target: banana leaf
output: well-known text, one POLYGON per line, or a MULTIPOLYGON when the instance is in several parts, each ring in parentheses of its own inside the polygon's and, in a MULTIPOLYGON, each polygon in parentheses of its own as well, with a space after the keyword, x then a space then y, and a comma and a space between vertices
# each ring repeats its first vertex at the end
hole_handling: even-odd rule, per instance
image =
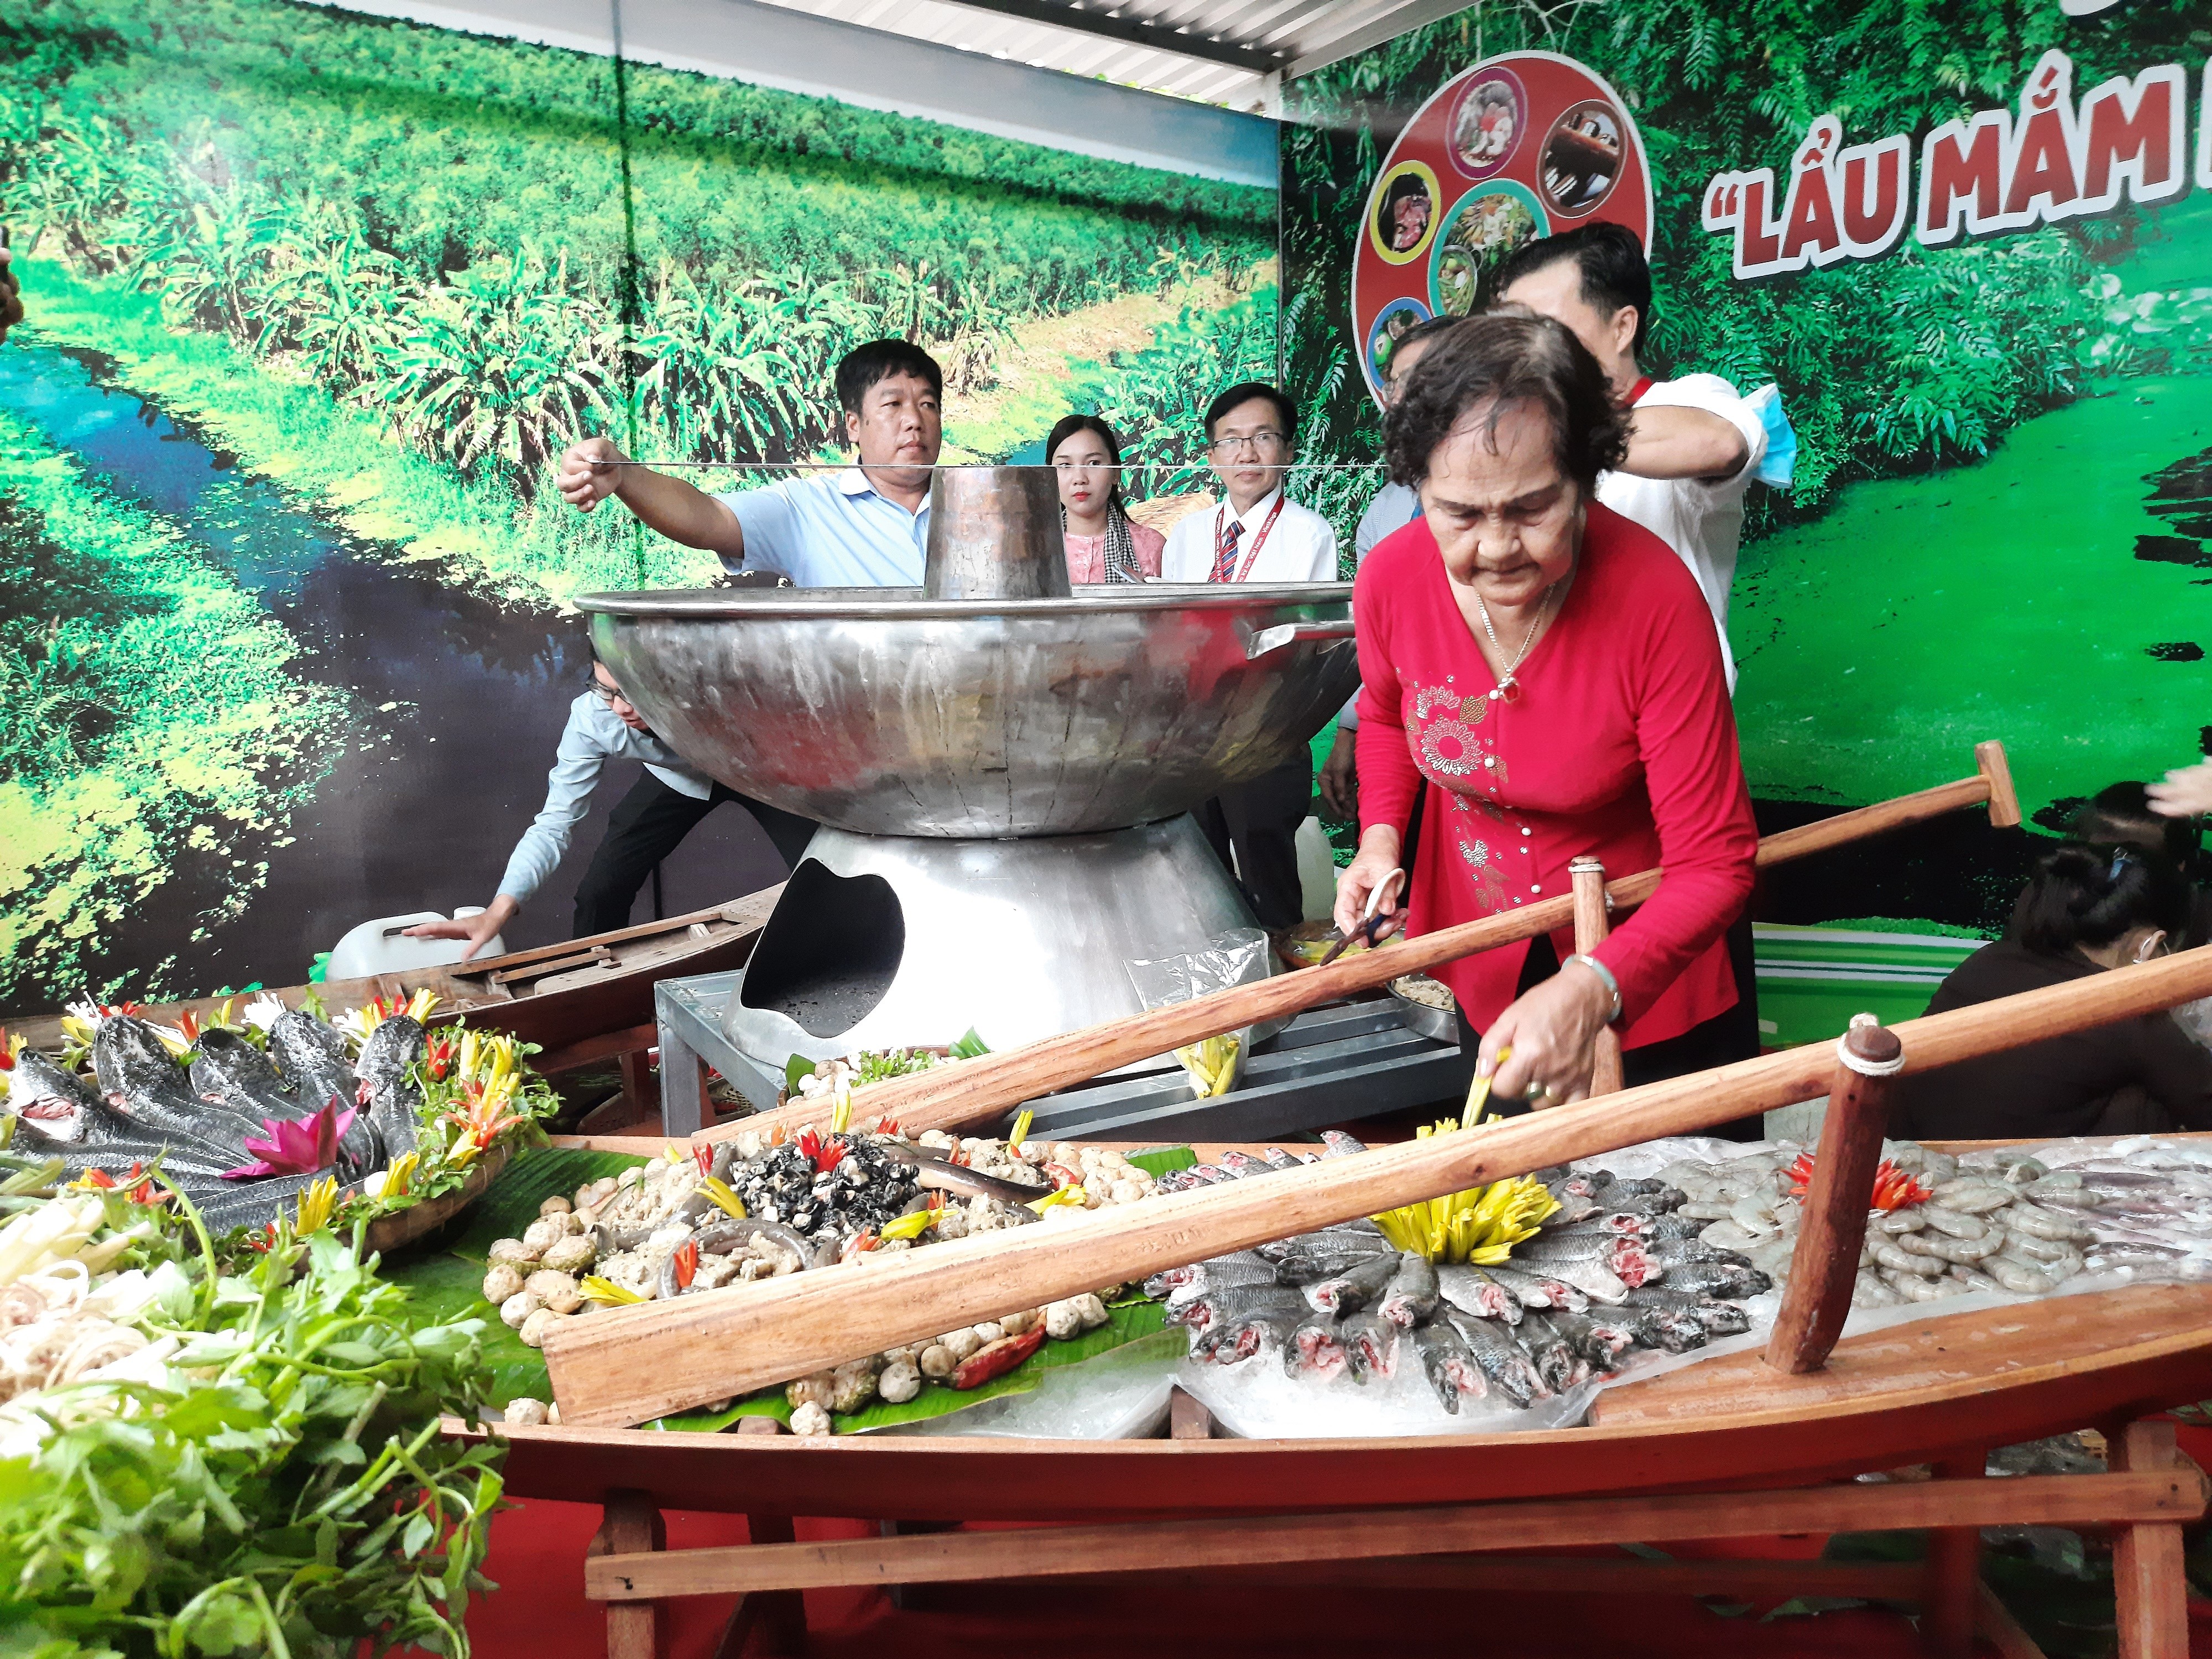
POLYGON ((1200 1161, 1188 1146, 1151 1148, 1128 1154, 1126 1160, 1129 1164, 1144 1170, 1156 1179, 1173 1170, 1194 1167, 1200 1161))
POLYGON ((453 1254, 482 1263, 494 1241, 518 1237, 538 1217, 539 1206, 548 1196, 570 1197, 583 1184, 652 1160, 629 1154, 551 1146, 516 1157, 501 1173, 475 1206, 466 1233, 452 1247, 453 1254))
POLYGON ((424 1325, 447 1323, 469 1317, 484 1321, 482 1352, 491 1380, 485 1391, 491 1402, 502 1407, 517 1396, 550 1401, 550 1378, 541 1353, 523 1345, 517 1332, 504 1324, 482 1295, 484 1264, 454 1254, 441 1252, 380 1269, 382 1278, 407 1290, 410 1303, 424 1325))

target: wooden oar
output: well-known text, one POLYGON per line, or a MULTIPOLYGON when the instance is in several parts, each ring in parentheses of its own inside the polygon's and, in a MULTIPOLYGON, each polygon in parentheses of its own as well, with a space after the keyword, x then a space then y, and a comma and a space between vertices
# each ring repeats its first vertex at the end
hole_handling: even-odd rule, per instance
MULTIPOLYGON (((1503 915, 1450 927, 1375 951, 1055 1036, 1018 1048, 858 1089, 851 1096, 854 1123, 892 1118, 909 1133, 988 1124, 1023 1102, 1194 1042, 1349 997, 1398 977, 1571 925, 1574 897, 1568 893, 1503 915)), ((1993 825, 2017 826, 2020 816, 2001 742, 1977 744, 1977 775, 1766 837, 1759 844, 1760 866, 1793 860, 1965 806, 1987 802, 1993 825)), ((828 1099, 799 1103, 705 1129, 696 1138, 711 1140, 829 1125, 836 1103, 828 1099)), ((1662 872, 1656 868, 1610 882, 1605 890, 1616 908, 1640 903, 1657 890, 1662 872)))
MULTIPOLYGON (((1833 1046, 1816 1044, 1499 1122, 1127 1206, 1109 1207, 1060 1224, 1045 1223, 680 1298, 557 1322, 547 1334, 544 1350, 566 1425, 629 1425, 796 1376, 997 1316, 1279 1238, 1662 1136, 1680 1135, 1814 1097, 1829 1087, 1838 1067, 1833 1046)), ((2154 1012, 2212 994, 2212 946, 1896 1026, 1908 1071, 1918 1071, 2154 1012)))

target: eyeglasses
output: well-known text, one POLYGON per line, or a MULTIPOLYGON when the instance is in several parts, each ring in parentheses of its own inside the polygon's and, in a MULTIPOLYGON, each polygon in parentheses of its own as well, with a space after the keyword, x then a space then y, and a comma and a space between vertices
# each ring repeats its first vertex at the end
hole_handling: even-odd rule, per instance
POLYGON ((589 690, 605 704, 611 708, 618 701, 628 701, 626 695, 619 687, 610 687, 602 683, 594 675, 588 682, 589 690))
POLYGON ((1248 448, 1256 459, 1267 459, 1278 457, 1285 452, 1287 446, 1286 435, 1278 430, 1267 429, 1255 434, 1238 435, 1224 435, 1211 441, 1206 447, 1218 459, 1233 459, 1248 448))

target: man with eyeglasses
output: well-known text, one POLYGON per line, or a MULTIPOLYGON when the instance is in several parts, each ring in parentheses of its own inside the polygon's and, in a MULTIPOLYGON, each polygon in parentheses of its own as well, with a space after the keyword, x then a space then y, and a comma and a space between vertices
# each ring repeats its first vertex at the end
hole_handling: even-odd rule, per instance
MULTIPOLYGON (((1296 434, 1296 410, 1284 393, 1255 381, 1234 386, 1218 395, 1207 410, 1205 428, 1209 459, 1225 497, 1212 511, 1191 514, 1171 530, 1162 558, 1162 580, 1180 583, 1247 582, 1273 585, 1338 580, 1336 538, 1326 519, 1285 496, 1283 483, 1296 434)), ((1295 843, 1296 832, 1310 811, 1314 788, 1310 757, 1227 790, 1200 808, 1195 817, 1225 866, 1235 872, 1259 922, 1270 929, 1292 926, 1304 919, 1295 843)))
POLYGON ((575 698, 559 744, 544 804, 512 854, 493 902, 476 916, 410 927, 408 937, 466 939, 465 962, 504 928, 562 862, 608 759, 641 760, 645 772, 611 814, 606 833, 577 890, 573 932, 577 938, 627 926, 635 898, 652 872, 710 811, 725 801, 737 801, 757 820, 788 868, 797 864, 817 826, 810 820, 737 793, 687 765, 653 733, 604 663, 593 657, 588 688, 575 698))

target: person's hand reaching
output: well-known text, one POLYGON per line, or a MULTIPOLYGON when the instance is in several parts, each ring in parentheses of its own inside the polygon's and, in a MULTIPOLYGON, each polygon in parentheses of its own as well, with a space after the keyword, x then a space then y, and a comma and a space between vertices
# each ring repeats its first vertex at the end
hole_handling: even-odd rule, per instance
POLYGON ((619 464, 626 459, 618 447, 605 437, 593 437, 572 445, 563 454, 557 482, 563 500, 586 512, 617 490, 623 473, 619 464))
POLYGON ((505 925, 520 911, 519 902, 502 893, 483 911, 476 916, 417 925, 405 930, 404 937, 430 939, 465 939, 469 943, 459 960, 471 961, 485 944, 501 933, 505 925))
POLYGON ((2169 771, 2163 781, 2149 784, 2147 792, 2152 810, 2164 816, 2176 817, 2212 814, 2212 759, 2193 766, 2169 771))
POLYGON ((1476 1075, 1492 1077, 1494 1096, 1502 1100, 1526 1097, 1539 1109, 1587 1097, 1595 1060, 1595 1040, 1608 1021, 1613 995, 1602 978, 1584 966, 1571 965, 1537 985, 1506 1008, 1484 1034, 1477 1058, 1476 1075))

